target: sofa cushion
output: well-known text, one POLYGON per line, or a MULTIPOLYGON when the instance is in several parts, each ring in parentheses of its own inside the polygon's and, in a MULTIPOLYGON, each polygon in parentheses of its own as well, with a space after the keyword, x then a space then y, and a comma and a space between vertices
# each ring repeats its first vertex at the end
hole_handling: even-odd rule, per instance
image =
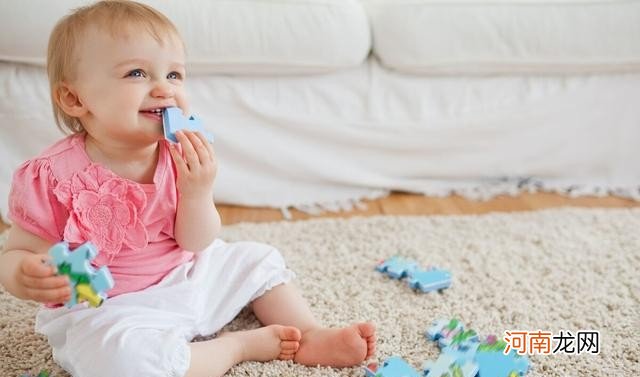
MULTIPOLYGON (((258 0, 189 0, 177 1, 155 0, 141 0, 167 15, 177 26, 185 40, 188 51, 188 62, 191 73, 314 73, 358 65, 366 58, 370 50, 370 37, 367 17, 359 1, 353 0, 285 0, 280 1, 258 0)), ((0 35, 0 60, 40 64, 44 64, 49 33, 57 21, 71 9, 92 2, 87 0, 3 0, 0 4, 0 22, 3 26, 3 31, 0 35)))
POLYGON ((640 69, 640 2, 619 0, 594 1, 582 0, 446 0, 366 0, 365 4, 371 19, 375 53, 386 67, 404 72, 434 74, 519 73, 525 72, 550 73, 614 72, 640 69))

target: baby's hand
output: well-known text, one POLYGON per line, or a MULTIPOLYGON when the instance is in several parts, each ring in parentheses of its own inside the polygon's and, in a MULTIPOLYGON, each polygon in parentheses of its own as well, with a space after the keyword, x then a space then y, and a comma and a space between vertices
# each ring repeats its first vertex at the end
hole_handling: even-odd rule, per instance
POLYGON ((171 145, 170 152, 178 170, 177 187, 182 197, 199 198, 206 197, 211 199, 213 194, 213 185, 217 170, 217 163, 212 145, 206 139, 200 132, 183 131, 179 131, 174 134, 182 147, 183 155, 182 157, 175 147, 171 145))
POLYGON ((24 257, 21 262, 17 274, 16 281, 25 298, 39 302, 56 304, 68 301, 71 297, 71 290, 67 276, 57 276, 55 267, 46 263, 48 259, 45 255, 39 254, 29 254, 24 257))

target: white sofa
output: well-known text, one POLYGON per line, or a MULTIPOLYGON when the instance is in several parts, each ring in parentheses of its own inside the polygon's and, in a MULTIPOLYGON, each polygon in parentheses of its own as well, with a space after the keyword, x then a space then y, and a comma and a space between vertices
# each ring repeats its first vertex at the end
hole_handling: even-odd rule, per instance
MULTIPOLYGON (((610 194, 640 198, 640 1, 520 0, 501 1, 463 0, 279 0, 145 0, 175 21, 188 46, 189 89, 193 110, 216 136, 215 148, 221 165, 214 193, 218 202, 285 208, 292 206, 306 210, 347 208, 363 198, 381 197, 392 189, 440 196, 455 192, 478 199, 525 190, 546 190, 572 194, 610 194)), ((48 34, 56 20, 71 8, 88 2, 80 0, 6 0, 0 3, 0 188, 1 213, 5 215, 11 173, 16 166, 61 136, 52 119, 43 64, 48 34)))

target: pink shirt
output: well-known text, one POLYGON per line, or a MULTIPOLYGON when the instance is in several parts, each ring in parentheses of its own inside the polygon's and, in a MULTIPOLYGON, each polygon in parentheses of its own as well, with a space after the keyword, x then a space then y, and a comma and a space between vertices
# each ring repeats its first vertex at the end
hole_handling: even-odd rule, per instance
POLYGON ((47 149, 39 156, 22 164, 14 174, 9 202, 9 216, 11 220, 26 230, 50 242, 68 241, 73 248, 86 241, 90 241, 97 246, 98 254, 92 264, 96 266, 108 265, 116 284, 108 294, 112 296, 144 289, 158 282, 175 267, 191 260, 194 253, 183 250, 174 239, 174 228, 177 206, 176 171, 165 140, 160 143, 158 162, 152 184, 140 184, 120 177, 105 167, 91 161, 85 151, 84 133, 67 137, 47 149))

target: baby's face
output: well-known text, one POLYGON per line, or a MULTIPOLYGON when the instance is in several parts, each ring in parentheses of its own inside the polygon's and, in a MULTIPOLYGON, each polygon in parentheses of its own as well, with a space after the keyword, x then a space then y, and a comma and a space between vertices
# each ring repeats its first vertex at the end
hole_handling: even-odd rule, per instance
POLYGON ((109 32, 93 27, 88 30, 78 51, 77 71, 73 84, 77 91, 80 100, 88 109, 87 114, 80 119, 86 131, 95 138, 105 142, 130 145, 148 145, 162 138, 162 114, 157 110, 176 105, 188 115, 188 106, 184 90, 185 67, 185 55, 182 43, 177 37, 165 39, 161 44, 142 28, 132 28, 116 37, 111 36, 109 32))

